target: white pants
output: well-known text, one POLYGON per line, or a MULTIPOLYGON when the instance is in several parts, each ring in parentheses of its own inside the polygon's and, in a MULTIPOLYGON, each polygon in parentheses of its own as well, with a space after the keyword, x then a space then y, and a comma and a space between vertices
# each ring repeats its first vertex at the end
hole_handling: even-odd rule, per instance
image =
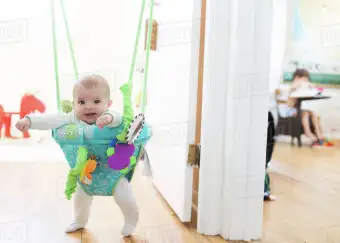
MULTIPOLYGON (((133 191, 131 185, 124 176, 117 184, 113 194, 114 199, 120 208, 124 217, 125 224, 136 225, 138 220, 139 214, 138 209, 133 191)), ((75 221, 78 225, 85 226, 87 223, 89 218, 91 203, 92 205, 93 196, 90 196, 84 192, 84 190, 78 185, 75 193, 74 200, 74 213, 75 221)))

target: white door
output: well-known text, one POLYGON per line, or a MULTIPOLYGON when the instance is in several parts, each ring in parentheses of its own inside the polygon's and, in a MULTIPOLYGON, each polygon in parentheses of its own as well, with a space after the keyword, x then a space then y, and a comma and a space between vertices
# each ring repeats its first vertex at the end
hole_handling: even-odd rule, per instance
MULTIPOLYGON (((192 21, 194 5, 194 1, 172 0, 174 1, 160 1, 160 5, 155 8, 155 18, 158 23, 158 33, 157 50, 151 53, 148 86, 148 91, 146 115, 147 120, 153 128, 153 136, 147 146, 147 150, 153 172, 154 184, 182 222, 189 222, 191 218, 193 171, 187 164, 188 145, 194 142, 196 114, 196 107, 198 52, 199 28, 199 21, 192 21)), ((197 8, 194 12, 199 14, 201 9, 197 8)))

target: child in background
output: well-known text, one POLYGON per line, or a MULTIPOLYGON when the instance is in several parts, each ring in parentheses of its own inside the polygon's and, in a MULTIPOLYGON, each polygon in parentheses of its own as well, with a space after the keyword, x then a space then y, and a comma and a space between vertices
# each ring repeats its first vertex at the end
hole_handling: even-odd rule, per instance
MULTIPOLYGON (((122 117, 119 113, 108 109, 112 103, 110 96, 110 88, 108 82, 102 77, 98 75, 91 75, 84 78, 74 85, 73 89, 74 109, 71 113, 65 114, 64 113, 31 115, 27 116, 23 119, 19 120, 16 125, 17 129, 23 132, 29 129, 48 130, 60 127, 67 124, 80 124, 89 125, 96 124, 99 128, 108 127, 118 127, 122 122, 122 117)), ((139 216, 138 209, 132 188, 127 179, 124 177, 119 181, 114 189, 113 195, 124 216, 125 223, 121 231, 124 236, 130 236, 134 230, 138 221, 139 216)), ((88 221, 93 196, 89 195, 78 185, 75 193, 74 202, 74 220, 64 231, 68 233, 76 231, 85 227, 88 221)))
MULTIPOLYGON (((333 144, 325 138, 322 132, 320 123, 317 115, 307 106, 308 102, 304 101, 301 104, 301 121, 305 135, 312 140, 312 147, 325 145, 328 146, 333 146, 333 144), (316 133, 312 133, 310 121, 314 128, 315 132, 316 133)), ((314 88, 310 80, 310 75, 308 71, 304 69, 297 69, 293 74, 293 80, 292 84, 291 91, 292 92, 299 90, 311 90, 314 88)), ((288 101, 289 106, 294 107, 296 106, 297 100, 296 98, 290 97, 288 101)))

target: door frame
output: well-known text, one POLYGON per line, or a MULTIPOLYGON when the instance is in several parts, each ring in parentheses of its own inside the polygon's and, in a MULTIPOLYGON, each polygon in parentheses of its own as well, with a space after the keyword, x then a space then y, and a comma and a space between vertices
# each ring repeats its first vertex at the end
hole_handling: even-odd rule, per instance
MULTIPOLYGON (((200 12, 199 38, 198 59, 197 82, 197 86, 196 109, 196 117, 195 130, 195 134, 194 145, 200 145, 201 141, 202 112, 203 90, 204 64, 205 42, 205 35, 206 13, 206 6, 207 0, 202 0, 200 1, 194 1, 196 2, 200 2, 200 12)), ((198 217, 198 204, 199 192, 198 194, 199 188, 199 166, 193 168, 192 198, 191 218, 190 225, 191 228, 197 229, 198 217)))

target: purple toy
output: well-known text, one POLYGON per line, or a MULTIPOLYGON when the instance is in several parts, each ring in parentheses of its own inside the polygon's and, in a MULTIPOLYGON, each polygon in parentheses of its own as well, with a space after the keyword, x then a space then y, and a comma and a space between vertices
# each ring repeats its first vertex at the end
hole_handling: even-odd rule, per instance
POLYGON ((121 170, 127 168, 130 164, 130 157, 134 155, 133 154, 135 150, 135 148, 133 144, 117 143, 114 148, 115 152, 113 155, 108 158, 108 166, 114 170, 121 170))

